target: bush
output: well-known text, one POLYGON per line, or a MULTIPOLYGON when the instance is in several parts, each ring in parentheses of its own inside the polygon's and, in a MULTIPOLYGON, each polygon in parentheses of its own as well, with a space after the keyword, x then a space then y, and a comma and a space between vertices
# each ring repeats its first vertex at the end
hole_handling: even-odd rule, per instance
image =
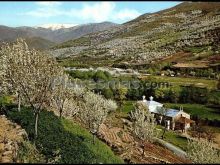
POLYGON ((18 160, 23 163, 45 163, 45 159, 43 155, 39 154, 39 152, 34 145, 33 145, 28 141, 24 141, 19 145, 18 156, 18 160))
POLYGON ((102 90, 102 93, 106 99, 113 99, 114 98, 114 94, 112 90, 110 88, 106 88, 102 90))

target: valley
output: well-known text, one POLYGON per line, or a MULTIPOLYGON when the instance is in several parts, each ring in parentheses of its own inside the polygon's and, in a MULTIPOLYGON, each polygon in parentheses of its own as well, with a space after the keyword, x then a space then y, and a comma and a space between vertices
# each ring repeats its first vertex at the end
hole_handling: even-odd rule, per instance
POLYGON ((183 2, 173 7, 158 11, 144 14, 121 24, 106 21, 97 23, 73 24, 44 24, 37 26, 30 26, 12 27, 0 25, 0 141, 0 163, 111 163, 125 164, 148 163, 172 164, 177 163, 219 163, 220 142, 219 137, 220 129, 220 2, 183 2), (23 137, 14 138, 15 132, 21 130, 23 137), (10 142, 16 146, 10 150, 5 146, 10 142), (4 154, 10 151, 9 157, 4 154))

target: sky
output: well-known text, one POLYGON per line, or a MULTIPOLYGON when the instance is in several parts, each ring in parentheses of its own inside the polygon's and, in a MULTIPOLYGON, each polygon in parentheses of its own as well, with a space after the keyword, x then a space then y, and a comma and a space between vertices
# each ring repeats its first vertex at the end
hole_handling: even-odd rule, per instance
POLYGON ((131 20, 143 14, 155 12, 172 7, 182 2, 179 1, 135 1, 117 1, 79 1, 75 2, 61 1, 41 1, 11 2, 7 2, 0 2, 0 25, 4 25, 13 27, 24 26, 36 26, 44 24, 73 24, 75 25, 89 23, 96 23, 101 22, 108 21, 121 24, 131 20))

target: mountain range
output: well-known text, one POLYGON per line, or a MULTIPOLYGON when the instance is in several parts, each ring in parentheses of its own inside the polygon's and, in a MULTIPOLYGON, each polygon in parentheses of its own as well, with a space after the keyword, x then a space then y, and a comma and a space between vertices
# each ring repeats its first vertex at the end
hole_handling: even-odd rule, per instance
POLYGON ((138 65, 160 62, 165 60, 172 62, 182 62, 187 61, 192 63, 197 62, 200 64, 220 63, 219 57, 220 47, 220 2, 184 2, 174 7, 154 13, 150 13, 144 14, 135 19, 120 25, 99 32, 93 33, 56 45, 50 52, 53 56, 65 59, 69 64, 69 61, 77 61, 79 64, 82 60, 83 65, 87 62, 94 61, 97 63, 110 66, 121 64, 138 65))
POLYGON ((37 47, 34 48, 46 49, 55 44, 70 40, 71 39, 75 39, 87 34, 96 32, 108 29, 108 28, 116 26, 120 26, 119 25, 114 23, 108 22, 103 22, 101 23, 93 23, 80 25, 62 24, 51 24, 41 25, 37 27, 29 27, 25 26, 21 27, 14 27, 0 26, 0 41, 9 41, 7 42, 14 41, 14 40, 19 37, 26 38, 30 41, 32 46, 36 45, 37 47), (41 44, 42 41, 45 44, 41 44), (43 45, 43 47, 40 46, 43 45))
POLYGON ((142 65, 165 61, 174 62, 187 62, 191 65, 207 65, 220 63, 219 53, 220 51, 220 2, 184 2, 174 7, 153 13, 147 13, 142 15, 137 18, 123 24, 117 24, 109 22, 96 23, 81 25, 62 25, 58 24, 52 25, 46 25, 39 27, 21 27, 13 28, 5 26, 0 26, 0 41, 13 41, 18 37, 23 37, 27 39, 29 46, 34 48, 47 50, 51 55, 61 59, 68 64, 74 61, 80 65, 84 65, 91 62, 106 66, 135 65, 142 65))

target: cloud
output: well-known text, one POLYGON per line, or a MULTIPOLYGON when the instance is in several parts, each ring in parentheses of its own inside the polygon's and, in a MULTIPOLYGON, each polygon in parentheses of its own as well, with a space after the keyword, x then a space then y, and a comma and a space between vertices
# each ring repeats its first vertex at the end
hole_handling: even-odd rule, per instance
POLYGON ((102 21, 106 21, 111 15, 111 14, 113 11, 115 7, 115 3, 111 2, 99 2, 101 3, 97 3, 92 6, 86 5, 79 11, 81 12, 79 12, 83 19, 91 19, 98 22, 102 21))
POLYGON ((44 1, 42 2, 36 2, 34 3, 38 6, 37 7, 35 10, 29 11, 25 13, 22 13, 25 15, 37 17, 53 17, 58 16, 63 14, 62 10, 58 7, 63 3, 59 2, 48 1, 44 1))
POLYGON ((123 9, 121 10, 117 13, 115 15, 115 19, 125 20, 126 19, 133 19, 139 16, 140 15, 142 14, 137 11, 132 9, 123 9))
POLYGON ((81 9, 77 9, 71 8, 73 9, 64 10, 62 7, 62 3, 58 2, 49 2, 44 1, 46 2, 36 2, 37 6, 38 7, 34 10, 24 13, 26 15, 37 17, 49 17, 64 16, 73 18, 77 18, 85 21, 92 22, 100 22, 113 20, 114 21, 120 20, 122 21, 135 18, 136 17, 140 15, 141 14, 137 11, 133 9, 126 9, 116 10, 116 4, 113 2, 97 2, 91 5, 92 4, 84 3, 84 4, 81 9))
POLYGON ((58 6, 62 4, 61 2, 51 1, 44 1, 40 2, 36 2, 37 5, 44 6, 58 6))

